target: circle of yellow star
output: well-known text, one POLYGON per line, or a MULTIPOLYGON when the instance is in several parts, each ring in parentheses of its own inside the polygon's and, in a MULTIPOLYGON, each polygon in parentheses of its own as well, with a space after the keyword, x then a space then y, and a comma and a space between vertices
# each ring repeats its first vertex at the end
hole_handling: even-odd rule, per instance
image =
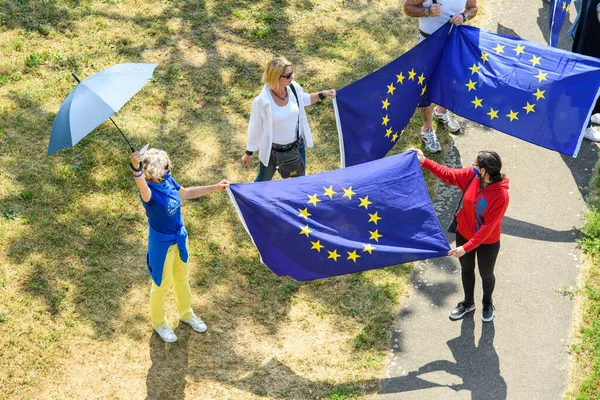
POLYGON ((392 82, 391 84, 387 86, 388 90, 388 94, 392 94, 392 96, 395 89, 396 89, 393 84, 392 82))
POLYGON ((385 137, 390 137, 390 135, 391 135, 393 131, 392 127, 391 127, 387 129, 386 132, 385 137))
POLYGON ((523 54, 526 47, 527 46, 523 46, 519 44, 518 44, 516 48, 514 50, 516 51, 516 55, 523 54))
POLYGON ((347 189, 343 188, 344 192, 344 193, 343 197, 348 197, 349 201, 350 199, 351 201, 352 195, 356 194, 356 193, 352 191, 352 186, 351 186, 347 189))
POLYGON ((382 125, 387 126, 388 121, 389 123, 389 118, 387 114, 386 115, 384 118, 383 116, 382 125))
POLYGON ((537 89, 536 93, 534 93, 534 95, 536 98, 536 100, 540 100, 538 99, 543 98, 545 99, 544 94, 546 90, 542 91, 538 88, 537 89))
POLYGON ((313 196, 308 195, 309 199, 308 203, 311 204, 313 204, 316 208, 317 203, 321 201, 317 198, 317 194, 311 195, 313 196))
POLYGON ((532 63, 532 67, 535 67, 537 65, 541 65, 540 60, 541 60, 541 56, 539 57, 535 57, 537 56, 533 55, 531 60, 528 60, 532 63))
POLYGON ((505 115, 510 118, 510 122, 511 122, 516 119, 517 121, 518 119, 518 112, 515 112, 511 109, 509 113, 509 114, 505 115))
POLYGON ((309 216, 313 215, 308 212, 308 208, 304 208, 303 210, 299 209, 297 210, 301 213, 298 216, 298 217, 302 217, 306 219, 307 220, 309 216))
POLYGON ((485 62, 489 61, 488 60, 488 57, 486 53, 482 51, 482 54, 480 58, 485 62))
POLYGON ((382 218, 378 216, 378 212, 373 213, 375 214, 369 214, 370 218, 368 222, 374 222, 377 226, 377 222, 382 219, 382 218))
POLYGON ((370 235, 370 240, 376 240, 374 241, 378 242, 379 238, 383 236, 384 235, 379 234, 377 229, 374 231, 369 231, 370 235))
POLYGON ((356 253, 356 250, 351 251, 353 252, 347 252, 348 254, 348 260, 351 260, 356 263, 356 260, 361 257, 361 256, 356 253))
POLYGON ((472 67, 468 68, 471 70, 472 74, 472 75, 479 72, 479 71, 481 67, 482 66, 477 66, 477 65, 475 62, 472 67))
POLYGON ((320 240, 318 240, 315 242, 311 241, 312 246, 311 249, 311 250, 314 249, 320 252, 322 248, 326 247, 325 246, 321 245, 320 240))
POLYGON ((325 191, 323 195, 324 196, 329 196, 330 199, 332 199, 333 195, 337 193, 332 188, 332 186, 328 187, 330 188, 323 188, 325 191))
POLYGON ((486 114, 490 116, 491 120, 493 120, 495 118, 499 118, 498 115, 497 116, 499 110, 495 110, 492 108, 491 107, 490 112, 486 113, 486 114))
POLYGON ((473 82, 470 78, 469 83, 468 83, 464 85, 468 87, 468 92, 470 92, 472 90, 476 90, 475 84, 478 82, 473 82))
POLYGON ((372 251, 375 250, 375 246, 374 248, 371 244, 363 244, 364 247, 363 252, 369 252, 367 253, 372 254, 372 251))
POLYGON ((418 84, 421 85, 422 85, 425 79, 425 77, 423 73, 421 73, 421 74, 418 78, 418 84))
POLYGON ((523 107, 527 112, 528 115, 531 112, 535 112, 534 108, 535 106, 535 104, 531 104, 528 102, 527 101, 527 105, 523 107))
POLYGON ((400 74, 396 75, 397 77, 397 83, 398 83, 402 84, 404 79, 405 79, 405 77, 402 73, 401 71, 400 74))
POLYGON ((409 78, 410 80, 414 80, 416 73, 413 68, 412 70, 408 72, 409 74, 409 78))
POLYGON ((301 225, 301 229, 302 228, 300 233, 298 234, 303 234, 307 236, 305 237, 309 237, 309 234, 313 232, 313 231, 310 230, 308 225, 307 225, 303 227, 301 225))
POLYGON ((482 100, 484 99, 479 99, 476 95, 475 98, 471 103, 474 104, 474 108, 476 109, 478 107, 482 107, 482 100))
POLYGON ((329 254, 328 259, 332 259, 337 262, 337 257, 338 259, 341 255, 338 254, 336 249, 332 250, 334 251, 328 251, 329 254))
POLYGON ((365 198, 360 198, 359 196, 360 202, 359 207, 365 207, 365 209, 368 209, 368 206, 373 203, 370 200, 369 202, 368 196, 363 197, 365 198))
POLYGON ((388 107, 390 104, 387 98, 383 101, 382 100, 383 106, 382 104, 382 109, 388 110, 388 107))
POLYGON ((392 142, 395 142, 396 141, 398 137, 398 133, 396 133, 398 132, 394 133, 391 139, 392 142))
POLYGON ((538 79, 540 83, 545 80, 547 80, 546 76, 547 74, 548 73, 544 73, 540 70, 538 74, 534 77, 538 78, 538 79))

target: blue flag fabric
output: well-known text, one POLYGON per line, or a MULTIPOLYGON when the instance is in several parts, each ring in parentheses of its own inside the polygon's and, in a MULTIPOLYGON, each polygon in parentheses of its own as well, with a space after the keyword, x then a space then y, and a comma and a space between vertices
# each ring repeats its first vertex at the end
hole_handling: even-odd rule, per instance
POLYGON ((526 141, 571 156, 576 156, 600 88, 600 60, 584 56, 519 39, 491 33, 469 26, 461 26, 451 31, 440 61, 443 67, 436 70, 430 82, 429 99, 464 117, 526 141))
POLYGON ((447 38, 450 25, 447 24, 405 54, 373 73, 337 91, 334 103, 340 141, 341 164, 344 168, 384 157, 400 138, 409 122, 422 95, 427 92, 430 79, 435 69, 447 38))
POLYGON ((354 167, 298 178, 256 183, 231 185, 228 191, 243 223, 259 252, 263 263, 279 276, 289 276, 297 280, 310 280, 363 271, 418 260, 446 256, 450 248, 431 204, 415 152, 409 152, 354 167))
POLYGON ((564 22, 568 17, 569 10, 572 0, 551 0, 550 3, 549 21, 550 33, 550 37, 549 44, 553 47, 557 47, 561 30, 564 24, 564 22))

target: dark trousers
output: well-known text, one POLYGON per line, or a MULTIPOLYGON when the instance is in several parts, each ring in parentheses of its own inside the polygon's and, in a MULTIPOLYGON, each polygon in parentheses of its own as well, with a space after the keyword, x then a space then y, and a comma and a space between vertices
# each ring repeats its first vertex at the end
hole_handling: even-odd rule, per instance
MULTIPOLYGON (((495 243, 491 244, 483 244, 459 258, 464 294, 465 294, 464 301, 467 304, 474 304, 475 270, 475 264, 476 258, 482 282, 483 290, 483 304, 492 304, 492 295, 494 290, 495 284, 494 268, 500 247, 500 240, 495 243)), ((456 243, 457 247, 464 245, 468 241, 457 232, 456 235, 456 243)))

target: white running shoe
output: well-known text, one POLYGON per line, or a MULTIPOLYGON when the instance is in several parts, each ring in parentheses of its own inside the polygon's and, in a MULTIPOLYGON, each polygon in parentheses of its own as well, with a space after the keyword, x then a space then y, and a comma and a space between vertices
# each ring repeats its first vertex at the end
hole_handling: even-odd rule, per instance
POLYGON ((595 126, 591 126, 586 129, 586 130, 584 134, 584 138, 588 139, 595 142, 600 142, 600 128, 595 126))
POLYGON ((448 111, 442 114, 438 113, 436 107, 433 111, 434 118, 443 123, 443 124, 447 129, 450 133, 454 133, 459 132, 461 128, 459 123, 452 117, 448 111))
POLYGON ((427 131, 422 128, 421 133, 421 137, 425 145, 426 150, 431 153, 436 153, 441 151, 441 146, 436 136, 435 130, 432 129, 427 131))
POLYGON ((168 343, 172 343, 176 341, 177 339, 176 335, 174 333, 171 329, 166 323, 165 325, 159 328, 157 328, 153 326, 154 331, 156 331, 163 340, 168 343))
POLYGON ((591 116, 591 121, 593 124, 597 124, 600 125, 600 113, 596 113, 591 116))
POLYGON ((190 318, 186 319, 181 319, 181 321, 189 325, 196 331, 201 333, 206 331, 207 330, 207 326, 206 325, 200 318, 195 315, 190 318))

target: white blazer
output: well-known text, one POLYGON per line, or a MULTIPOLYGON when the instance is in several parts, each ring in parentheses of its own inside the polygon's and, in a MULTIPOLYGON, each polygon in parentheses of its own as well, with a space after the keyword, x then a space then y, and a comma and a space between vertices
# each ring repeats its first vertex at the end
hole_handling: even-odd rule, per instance
MULTIPOLYGON (((269 164, 271 149, 273 141, 273 118, 272 116, 270 94, 266 84, 259 95, 253 100, 248 129, 248 140, 246 149, 249 151, 258 151, 259 160, 266 166, 269 164)), ((299 108, 299 135, 304 138, 305 147, 313 147, 312 135, 304 108, 310 104, 310 94, 304 92, 300 85, 293 81, 292 82, 298 96, 299 108)), ((292 92, 289 97, 289 101, 296 101, 292 92)))

